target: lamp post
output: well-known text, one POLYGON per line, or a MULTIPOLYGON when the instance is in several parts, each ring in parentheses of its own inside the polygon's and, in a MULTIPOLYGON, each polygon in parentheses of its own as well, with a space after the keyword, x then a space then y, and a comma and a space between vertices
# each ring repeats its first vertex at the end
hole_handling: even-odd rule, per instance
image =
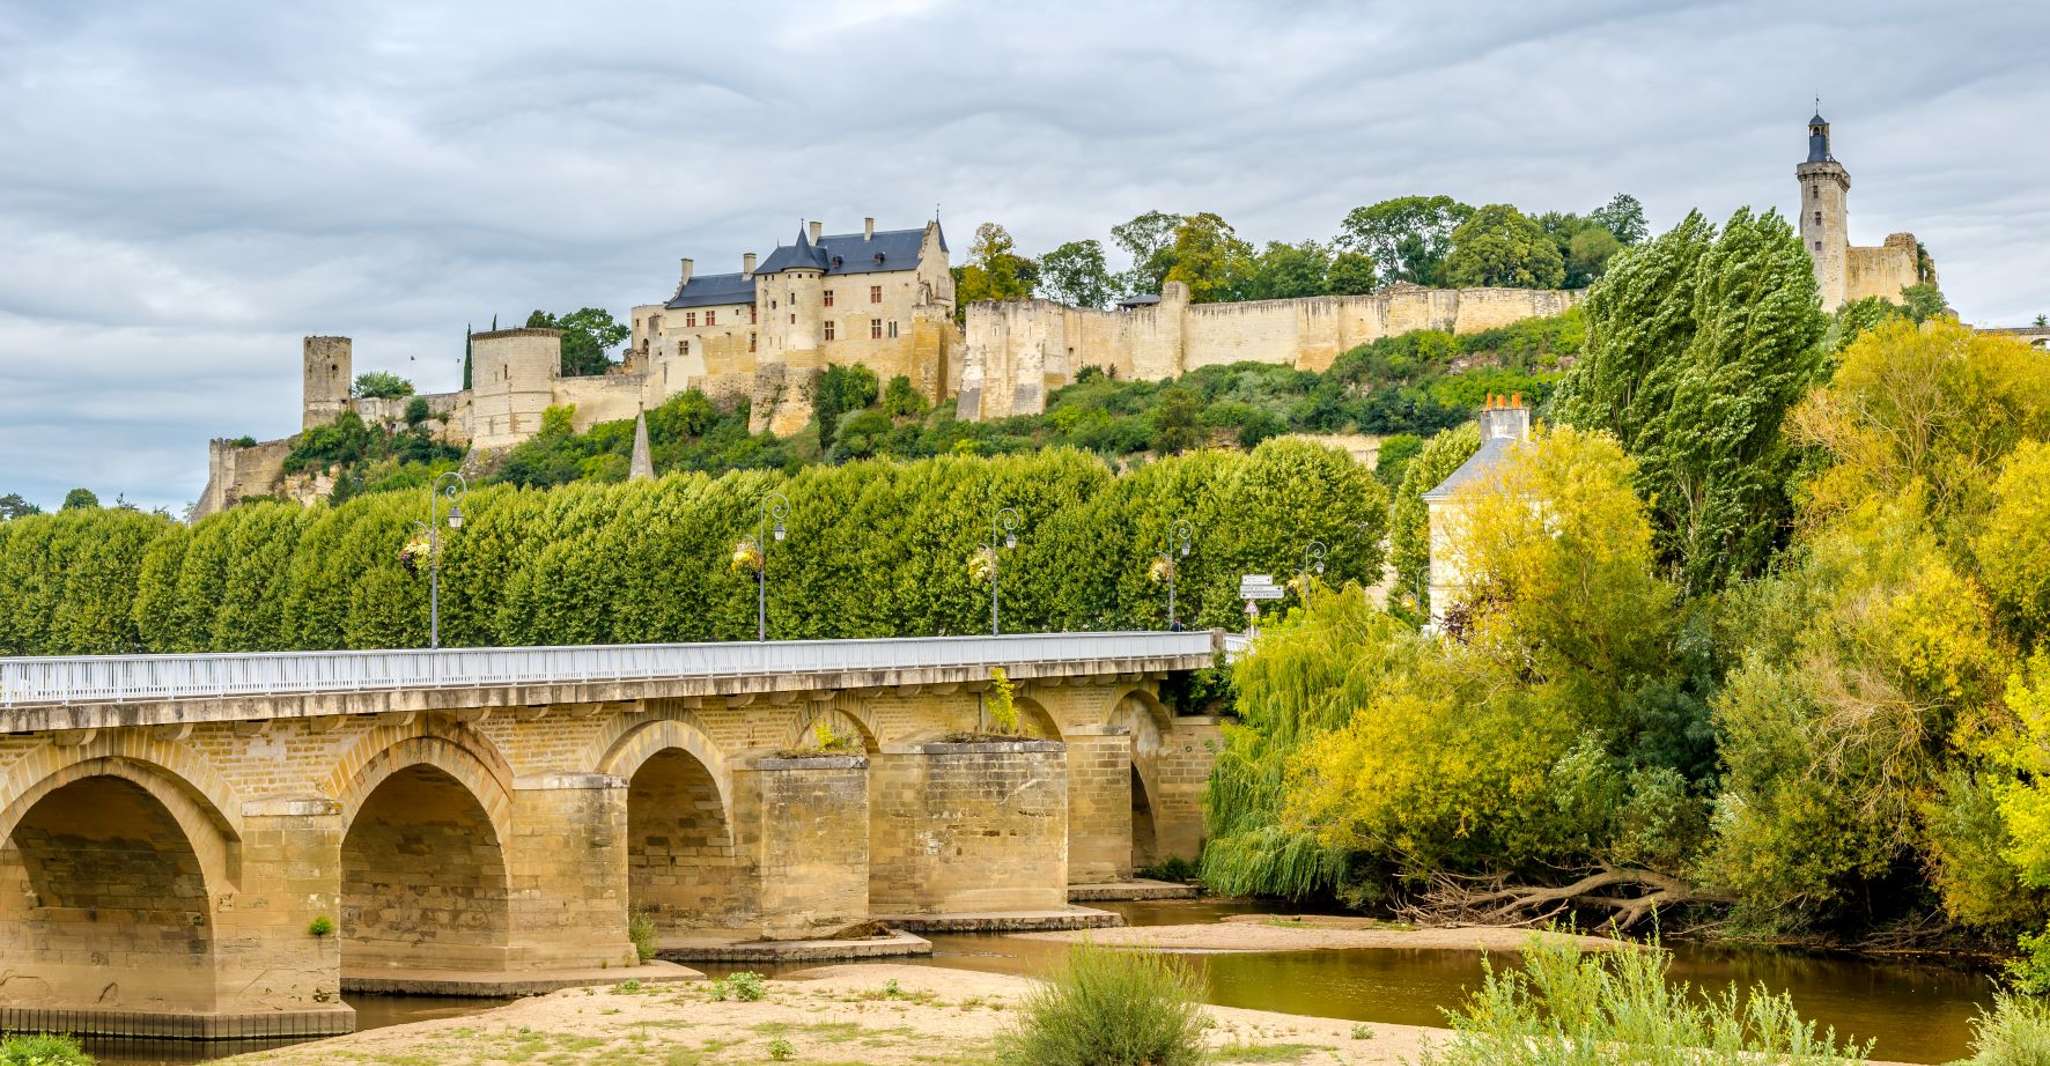
POLYGON ((439 581, 440 559, 439 534, 443 521, 440 511, 440 502, 444 497, 449 501, 446 522, 448 530, 459 530, 464 522, 458 501, 459 494, 467 491, 467 481, 458 471, 451 470, 443 473, 432 482, 429 489, 430 517, 426 523, 415 521, 414 526, 424 532, 428 539, 428 560, 430 579, 430 649, 439 649, 439 581))
POLYGON ((1307 602, 1311 578, 1319 578, 1326 572, 1325 559, 1328 547, 1320 540, 1312 539, 1305 546, 1302 571, 1303 581, 1303 598, 1307 602))
POLYGON ((1167 562, 1168 610, 1168 629, 1175 632, 1180 629, 1177 617, 1177 585, 1180 560, 1188 557, 1191 551, 1193 530, 1191 525, 1186 519, 1176 519, 1165 534, 1165 558, 1167 562))
POLYGON ((992 512, 989 538, 986 546, 989 553, 991 570, 990 579, 992 588, 991 611, 992 636, 1000 635, 1000 620, 999 609, 1001 564, 998 548, 1016 548, 1017 540, 1015 533, 1021 519, 1019 512, 1013 507, 1003 507, 992 512))
POLYGON ((765 495, 760 502, 757 544, 762 556, 757 570, 758 584, 758 641, 766 641, 766 574, 770 537, 779 544, 786 536, 785 520, 788 516, 790 503, 782 493, 772 491, 765 495))

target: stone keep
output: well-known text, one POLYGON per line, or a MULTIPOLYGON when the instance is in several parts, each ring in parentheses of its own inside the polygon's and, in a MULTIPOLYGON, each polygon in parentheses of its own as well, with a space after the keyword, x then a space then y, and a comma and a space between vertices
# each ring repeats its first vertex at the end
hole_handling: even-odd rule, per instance
POLYGON ((1829 123, 1818 113, 1811 118, 1808 128, 1808 155, 1795 171, 1801 194, 1798 222, 1802 241, 1812 260, 1823 309, 1830 312, 1851 301, 1871 296, 1901 303, 1901 289, 1921 282, 1936 283, 1934 267, 1924 260, 1919 243, 1912 233, 1891 233, 1879 247, 1854 247, 1849 243, 1847 199, 1851 184, 1847 169, 1832 155, 1829 123))
POLYGON ((303 406, 302 429, 308 429, 331 423, 348 407, 352 382, 352 343, 350 338, 337 336, 306 336, 302 343, 303 387, 303 406))

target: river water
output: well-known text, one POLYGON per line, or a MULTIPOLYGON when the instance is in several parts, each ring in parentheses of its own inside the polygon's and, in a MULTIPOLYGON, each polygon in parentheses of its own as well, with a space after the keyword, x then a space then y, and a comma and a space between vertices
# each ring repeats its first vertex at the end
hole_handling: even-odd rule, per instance
MULTIPOLYGON (((1877 1041, 1874 1057, 1913 1063, 1945 1063, 1967 1054, 1970 1020, 1994 995, 1988 977, 1938 966, 1822 957, 1783 952, 1675 945, 1671 977, 1719 992, 1733 982, 1745 989, 1760 983, 1790 995, 1801 1015, 1843 1034, 1877 1041)), ((1444 1025, 1444 1010, 1458 1006, 1481 979, 1481 960, 1471 952, 1332 949, 1328 951, 1189 955, 1212 1004, 1401 1024, 1444 1025)), ((932 936, 932 957, 889 961, 1036 976, 1057 966, 1067 947, 1062 943, 968 934, 932 936)), ((361 1029, 461 1015, 503 1004, 503 1000, 350 995, 361 1029)), ((257 1048, 170 1043, 107 1042, 93 1048, 104 1063, 134 1066, 197 1062, 257 1048)), ((1273 908, 1227 901, 1101 904, 1121 913, 1131 925, 1184 924, 1273 908)), ((713 976, 748 967, 775 977, 817 964, 781 968, 698 965, 713 976)), ((1495 965, 1514 965, 1513 957, 1501 956, 1495 965)))

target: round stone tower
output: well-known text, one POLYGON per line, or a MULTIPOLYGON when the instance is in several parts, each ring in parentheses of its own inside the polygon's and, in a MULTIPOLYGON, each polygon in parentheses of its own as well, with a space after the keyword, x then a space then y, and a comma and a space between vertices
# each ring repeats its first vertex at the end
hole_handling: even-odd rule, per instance
POLYGON ((1799 226, 1803 243, 1812 259, 1824 311, 1833 311, 1845 301, 1847 286, 1848 235, 1847 198, 1851 183, 1847 171, 1831 154, 1829 124, 1817 113, 1809 123, 1808 159, 1797 166, 1796 173, 1801 192, 1799 226))
POLYGON ((472 334, 472 446, 485 449, 510 447, 534 436, 540 430, 543 413, 553 400, 554 381, 559 377, 561 356, 561 332, 553 329, 517 328, 472 334))
POLYGON ((330 424, 347 408, 352 380, 352 342, 350 338, 337 336, 305 336, 302 345, 303 388, 302 393, 302 430, 330 424))

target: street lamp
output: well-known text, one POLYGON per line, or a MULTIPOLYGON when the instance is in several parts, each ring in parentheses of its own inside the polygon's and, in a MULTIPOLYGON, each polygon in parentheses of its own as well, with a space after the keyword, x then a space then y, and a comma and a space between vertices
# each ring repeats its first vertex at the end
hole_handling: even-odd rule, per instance
POLYGON ((439 582, 440 560, 439 533, 444 520, 440 513, 440 502, 444 497, 449 501, 445 519, 448 530, 460 530, 464 520, 458 502, 460 494, 467 491, 467 481, 458 471, 450 470, 440 475, 429 485, 430 519, 424 523, 415 521, 414 526, 428 537, 428 560, 430 580, 430 649, 439 649, 439 582))
POLYGON ((761 553, 761 559, 757 567, 758 587, 758 641, 766 641, 766 571, 769 551, 768 546, 771 538, 779 544, 786 536, 785 520, 788 516, 790 505, 786 497, 779 492, 770 491, 760 502, 757 544, 761 553))
POLYGON ((992 512, 989 537, 986 548, 990 564, 990 578, 992 591, 991 612, 992 635, 1000 635, 999 607, 1001 563, 998 548, 1014 549, 1018 543, 1015 533, 1022 518, 1015 508, 1003 507, 992 512))
POLYGON ((1310 587, 1310 583, 1313 578, 1321 578, 1326 569, 1325 560, 1328 547, 1320 540, 1312 539, 1305 546, 1302 570, 1303 586, 1303 600, 1307 603, 1310 587))
POLYGON ((1168 592, 1168 629, 1175 632, 1180 629, 1177 617, 1177 583, 1180 560, 1187 558, 1191 552, 1193 531, 1190 523, 1184 519, 1176 519, 1165 533, 1165 550, 1164 555, 1168 592))

